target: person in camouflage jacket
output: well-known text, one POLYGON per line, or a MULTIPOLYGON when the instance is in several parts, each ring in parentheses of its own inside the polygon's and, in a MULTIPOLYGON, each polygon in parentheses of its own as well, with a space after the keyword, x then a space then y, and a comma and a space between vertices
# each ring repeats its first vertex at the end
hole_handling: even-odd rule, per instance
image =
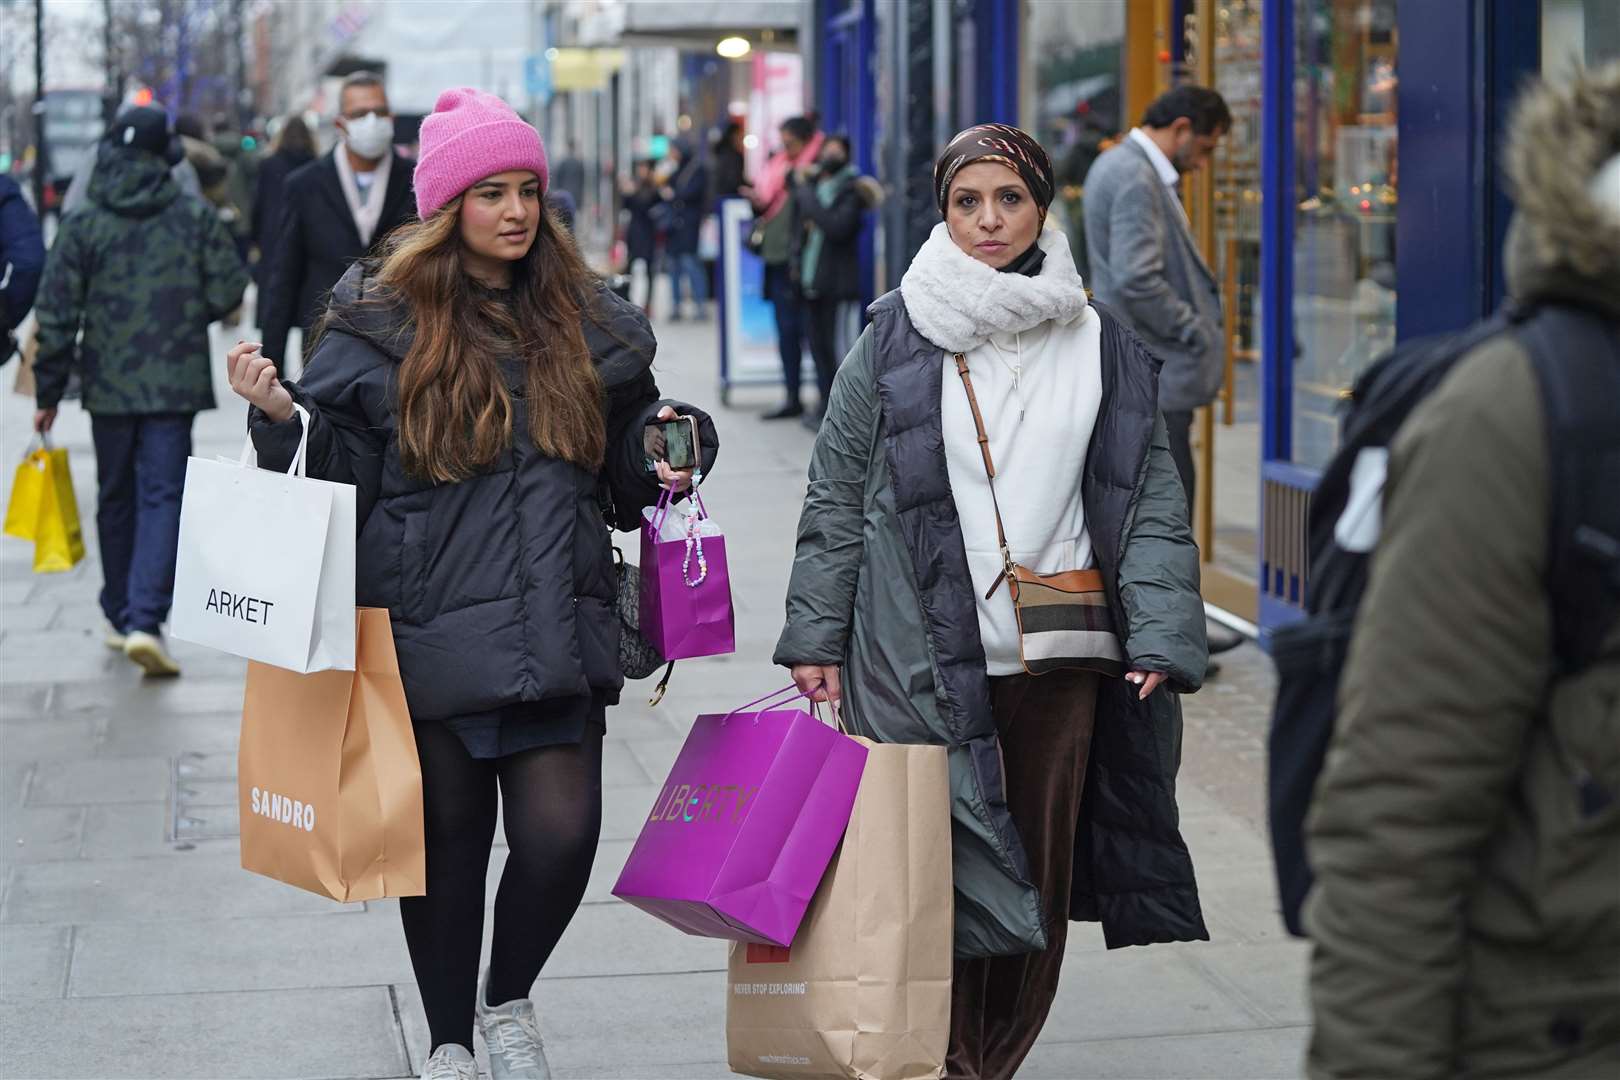
POLYGON ((215 406, 207 326, 237 308, 249 280, 232 238, 210 205, 184 195, 169 174, 177 149, 161 110, 135 107, 122 113, 99 154, 86 205, 65 218, 48 256, 37 299, 36 431, 49 432, 72 370, 80 375, 98 458, 98 528, 105 580, 101 603, 109 623, 108 641, 152 674, 177 673, 156 635, 170 604, 182 489, 194 414, 215 406))

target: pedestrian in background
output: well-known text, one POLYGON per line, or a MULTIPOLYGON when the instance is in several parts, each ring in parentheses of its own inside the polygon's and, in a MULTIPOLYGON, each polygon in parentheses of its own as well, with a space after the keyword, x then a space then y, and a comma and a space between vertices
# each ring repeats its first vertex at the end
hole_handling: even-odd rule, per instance
POLYGON ((257 180, 252 222, 253 239, 259 250, 259 258, 255 270, 255 279, 262 296, 268 288, 271 271, 278 251, 287 180, 292 172, 315 159, 317 150, 314 139, 302 117, 291 113, 283 121, 275 137, 272 152, 260 165, 257 180))
POLYGON ((1226 102, 1215 90, 1187 84, 1156 98, 1127 138, 1098 157, 1085 178, 1084 227, 1094 296, 1113 308, 1163 362, 1158 399, 1190 511, 1195 502, 1196 475, 1191 446, 1193 411, 1214 401, 1224 378, 1224 347, 1220 298, 1216 277, 1204 259, 1176 190, 1180 178, 1204 167, 1232 125, 1226 102))
POLYGON ((586 188, 586 167, 579 155, 577 141, 571 138, 566 141, 566 154, 557 164, 549 194, 553 196, 565 193, 569 196, 572 206, 576 209, 583 204, 586 188))
MULTIPOLYGON (((1315 1079, 1607 1077, 1620 1073, 1620 619, 1620 538, 1583 525, 1580 566, 1607 567, 1608 583, 1572 601, 1601 617, 1584 639, 1564 639, 1560 618, 1572 599, 1556 591, 1574 564, 1548 541, 1567 527, 1555 517, 1599 510, 1570 499, 1615 499, 1619 486, 1566 484, 1585 469, 1617 471, 1599 448, 1603 434, 1548 431, 1543 379, 1518 333, 1508 329, 1466 354, 1404 424, 1390 450, 1379 537, 1340 690, 1340 716, 1308 821, 1309 850, 1317 878, 1304 915, 1314 947, 1310 979, 1314 1024, 1307 1067, 1315 1079), (1586 461, 1558 460, 1552 448, 1590 448, 1586 461)), ((1516 306, 1576 309, 1609 345, 1606 354, 1568 340, 1547 344, 1553 358, 1578 350, 1620 388, 1620 63, 1559 85, 1530 89, 1510 125, 1506 161, 1517 205, 1505 250, 1508 290, 1516 306)), ((1620 393, 1610 389, 1607 432, 1620 431, 1620 393)))
POLYGON ((849 729, 880 742, 945 744, 951 755, 957 934, 948 1076, 1011 1078, 1035 1042, 1056 993, 1070 918, 1100 920, 1110 946, 1207 939, 1174 796, 1181 728, 1179 694, 1199 688, 1206 661, 1198 555, 1155 396, 1158 362, 1115 315, 1089 304, 1062 231, 1043 228, 1055 187, 1048 155, 1028 133, 1002 125, 981 125, 957 134, 936 162, 932 185, 943 217, 894 291, 871 306, 873 320, 838 373, 812 458, 783 631, 774 656, 816 700, 841 700, 849 729), (1036 677, 1025 668, 1026 637, 1007 580, 1010 559, 1036 574, 1098 569, 1125 658, 1123 678, 1064 667, 1036 677))
POLYGON ((84 408, 90 415, 98 472, 97 528, 105 584, 99 600, 107 622, 105 641, 152 675, 177 675, 179 671, 159 633, 171 605, 183 484, 195 412, 215 407, 207 327, 237 308, 249 280, 230 234, 210 204, 184 196, 169 171, 183 153, 162 109, 139 107, 122 112, 99 156, 85 205, 64 220, 47 259, 37 302, 36 431, 50 431, 71 372, 80 374, 84 408))
POLYGON ((671 147, 670 157, 674 171, 660 192, 669 208, 669 221, 665 246, 666 266, 670 279, 672 294, 671 321, 681 321, 683 282, 692 303, 692 318, 699 320, 707 317, 707 290, 704 271, 699 256, 699 242, 708 191, 708 172, 689 141, 677 140, 671 147))
POLYGON ((836 135, 826 138, 815 167, 796 169, 793 212, 803 226, 794 229, 792 250, 799 267, 799 282, 805 302, 809 343, 815 364, 820 395, 817 410, 806 418, 811 428, 818 427, 827 405, 836 371, 843 357, 838 346, 849 325, 860 326, 861 281, 858 245, 865 208, 847 137, 836 135))
POLYGON ((371 72, 358 72, 345 78, 339 93, 339 145, 320 159, 291 171, 286 182, 280 233, 267 293, 260 300, 260 323, 266 355, 283 365, 290 362, 286 352, 289 330, 298 326, 307 338, 335 284, 358 257, 377 250, 384 239, 412 215, 411 164, 393 150, 393 119, 381 78, 371 72))
POLYGON ((742 125, 736 121, 729 121, 713 146, 713 185, 711 201, 716 203, 721 199, 747 194, 746 166, 743 141, 744 137, 742 125))
POLYGON ((253 405, 249 424, 262 468, 286 469, 306 434, 309 475, 356 485, 358 493, 357 601, 388 609, 420 757, 425 811, 427 894, 399 901, 404 930, 431 1032, 432 1052, 422 1076, 442 1080, 477 1080, 471 1031, 477 1017, 496 1079, 549 1077, 530 990, 577 909, 587 885, 601 827, 604 717, 622 687, 614 562, 603 511, 621 529, 636 529, 665 484, 684 491, 693 475, 644 458, 643 426, 679 412, 699 417, 705 473, 718 447, 710 420, 688 405, 661 399, 651 371, 656 344, 646 319, 594 277, 542 209, 548 167, 539 134, 495 96, 466 88, 445 91, 424 123, 414 191, 421 220, 398 231, 380 259, 360 261, 339 283, 302 383, 285 383, 253 343, 239 344, 228 357, 233 387, 253 405), (510 852, 497 893, 490 969, 479 977, 487 866, 497 818, 498 794, 510 852), (293 404, 308 411, 306 432, 293 404))
POLYGON ((786 395, 783 406, 765 415, 767 421, 804 416, 801 392, 805 334, 803 301, 798 282, 799 270, 793 266, 794 230, 797 216, 792 212, 793 170, 812 165, 818 158, 823 138, 812 119, 802 116, 789 118, 780 127, 783 149, 764 166, 751 195, 757 217, 750 241, 764 263, 764 296, 773 306, 786 395))
POLYGON ((633 163, 633 175, 622 183, 621 192, 628 219, 625 230, 626 256, 625 272, 635 280, 638 263, 642 271, 640 277, 645 283, 645 292, 639 307, 650 319, 653 314, 653 302, 659 264, 657 210, 663 203, 651 160, 639 160, 633 163))
POLYGON ((8 175, 0 174, 0 325, 4 331, 4 352, 0 356, 0 364, 8 361, 17 348, 15 332, 33 305, 45 261, 45 251, 39 221, 17 182, 8 175))

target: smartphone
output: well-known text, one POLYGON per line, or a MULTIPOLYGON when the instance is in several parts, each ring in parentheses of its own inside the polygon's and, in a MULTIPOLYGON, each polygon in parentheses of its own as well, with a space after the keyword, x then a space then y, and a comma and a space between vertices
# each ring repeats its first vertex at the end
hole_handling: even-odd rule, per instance
POLYGON ((681 470, 697 468, 698 443, 696 419, 690 416, 678 416, 671 420, 656 420, 648 422, 644 429, 644 451, 649 462, 665 462, 673 469, 681 470))

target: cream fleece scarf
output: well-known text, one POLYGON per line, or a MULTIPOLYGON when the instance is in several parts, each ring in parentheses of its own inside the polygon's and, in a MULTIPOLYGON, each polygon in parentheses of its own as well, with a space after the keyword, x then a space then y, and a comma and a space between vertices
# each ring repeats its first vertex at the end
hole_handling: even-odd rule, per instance
POLYGON ((991 334, 1025 332, 1051 320, 1065 326, 1083 318, 1089 310, 1083 283, 1075 267, 1066 236, 1057 228, 1044 229, 1037 242, 1047 256, 1037 277, 997 271, 960 250, 951 239, 945 222, 936 225, 903 277, 900 288, 909 317, 922 337, 948 352, 968 352, 985 343, 991 334))

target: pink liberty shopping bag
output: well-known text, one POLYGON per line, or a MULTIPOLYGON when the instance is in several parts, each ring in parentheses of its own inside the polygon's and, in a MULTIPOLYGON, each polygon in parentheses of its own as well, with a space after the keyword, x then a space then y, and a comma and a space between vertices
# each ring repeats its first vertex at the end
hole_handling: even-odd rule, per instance
POLYGON ((734 619, 724 537, 719 527, 709 516, 696 488, 686 505, 673 504, 671 491, 664 489, 656 506, 645 509, 641 541, 639 630, 667 661, 735 652, 734 619))
POLYGON ((805 695, 755 710, 795 689, 790 687, 727 714, 699 716, 655 802, 612 893, 693 935, 785 946, 790 945, 849 822, 868 749, 801 708, 787 708, 805 695))

